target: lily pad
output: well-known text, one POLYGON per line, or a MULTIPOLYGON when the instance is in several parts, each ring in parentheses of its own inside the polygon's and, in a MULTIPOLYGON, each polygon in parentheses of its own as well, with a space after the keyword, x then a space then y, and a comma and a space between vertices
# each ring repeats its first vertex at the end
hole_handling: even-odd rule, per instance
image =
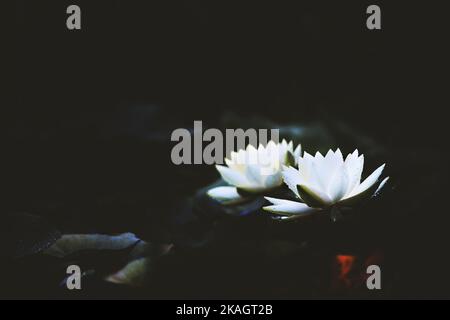
POLYGON ((97 234, 80 234, 64 235, 52 246, 45 251, 46 254, 62 258, 77 252, 85 250, 118 250, 125 249, 141 241, 133 233, 125 233, 124 234, 113 236, 97 234))

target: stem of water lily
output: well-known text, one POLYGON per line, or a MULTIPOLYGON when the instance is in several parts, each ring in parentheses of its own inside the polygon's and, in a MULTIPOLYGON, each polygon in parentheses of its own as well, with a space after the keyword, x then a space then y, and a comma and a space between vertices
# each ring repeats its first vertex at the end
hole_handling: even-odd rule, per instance
POLYGON ((341 210, 336 206, 332 206, 331 209, 330 216, 333 222, 335 222, 343 217, 341 210))

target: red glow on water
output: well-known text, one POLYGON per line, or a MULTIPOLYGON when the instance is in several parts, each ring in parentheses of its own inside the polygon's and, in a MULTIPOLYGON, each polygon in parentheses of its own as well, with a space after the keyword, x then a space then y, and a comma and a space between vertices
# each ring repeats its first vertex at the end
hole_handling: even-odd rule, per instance
POLYGON ((339 269, 339 273, 338 277, 339 279, 344 281, 348 281, 347 277, 348 275, 351 271, 353 267, 355 260, 355 256, 347 255, 337 255, 336 258, 338 263, 339 269))
POLYGON ((384 256, 382 252, 377 250, 370 254, 362 256, 345 255, 341 254, 334 257, 333 261, 331 289, 335 291, 359 290, 358 289, 366 290, 366 282, 368 275, 366 270, 369 265, 382 265, 384 261, 384 256))

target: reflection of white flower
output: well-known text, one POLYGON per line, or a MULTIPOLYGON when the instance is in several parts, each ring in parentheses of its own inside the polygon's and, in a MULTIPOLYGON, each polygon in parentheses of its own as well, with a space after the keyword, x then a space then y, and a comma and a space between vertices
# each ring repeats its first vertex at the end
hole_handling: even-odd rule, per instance
POLYGON ((242 197, 238 194, 238 189, 250 193, 261 193, 279 186, 283 184, 282 173, 282 167, 285 165, 296 165, 295 159, 300 158, 301 148, 299 144, 294 150, 292 141, 288 143, 284 139, 281 143, 269 142, 266 147, 260 145, 257 150, 253 145, 248 145, 246 149, 231 153, 231 159, 225 159, 227 166, 217 165, 216 167, 223 179, 232 186, 214 188, 208 191, 208 195, 223 203, 233 203, 241 201, 242 197))
POLYGON ((304 151, 304 156, 298 159, 298 169, 291 167, 285 167, 282 174, 284 181, 287 185, 295 194, 299 201, 293 201, 266 197, 273 205, 264 207, 263 209, 275 213, 287 215, 303 215, 308 214, 316 210, 330 207, 336 205, 343 207, 350 206, 359 200, 378 192, 384 185, 388 179, 388 177, 383 180, 375 191, 376 184, 380 177, 385 166, 384 164, 377 169, 362 182, 360 182, 364 164, 364 155, 358 156, 357 150, 347 156, 345 162, 341 152, 338 148, 335 153, 330 149, 324 158, 318 151, 314 157, 304 151))

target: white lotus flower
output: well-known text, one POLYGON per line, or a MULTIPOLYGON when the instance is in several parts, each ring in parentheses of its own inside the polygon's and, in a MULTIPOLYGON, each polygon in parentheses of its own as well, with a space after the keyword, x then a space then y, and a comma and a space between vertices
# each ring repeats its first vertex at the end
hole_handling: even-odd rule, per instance
POLYGON ((284 165, 296 165, 295 159, 300 159, 301 147, 299 144, 294 150, 292 141, 288 143, 285 139, 282 142, 277 144, 271 140, 265 148, 261 143, 257 150, 253 145, 248 145, 246 149, 231 153, 231 159, 224 159, 227 166, 217 165, 216 166, 224 181, 231 185, 214 188, 208 191, 208 195, 213 198, 224 204, 230 204, 242 201, 244 198, 239 194, 238 189, 249 193, 259 194, 278 187, 283 184, 282 170, 284 165))
POLYGON ((309 214, 317 210, 328 208, 337 205, 341 207, 347 207, 364 198, 378 192, 384 185, 388 179, 388 177, 383 180, 378 186, 377 190, 373 192, 385 166, 385 163, 378 168, 362 182, 360 182, 364 164, 364 155, 358 156, 358 149, 348 155, 344 161, 341 151, 338 148, 335 153, 330 149, 324 158, 318 151, 314 157, 305 151, 303 157, 298 159, 298 169, 291 167, 285 167, 282 173, 284 181, 289 188, 295 195, 299 201, 295 201, 266 197, 273 205, 264 207, 263 209, 272 212, 285 215, 304 215, 309 214))

